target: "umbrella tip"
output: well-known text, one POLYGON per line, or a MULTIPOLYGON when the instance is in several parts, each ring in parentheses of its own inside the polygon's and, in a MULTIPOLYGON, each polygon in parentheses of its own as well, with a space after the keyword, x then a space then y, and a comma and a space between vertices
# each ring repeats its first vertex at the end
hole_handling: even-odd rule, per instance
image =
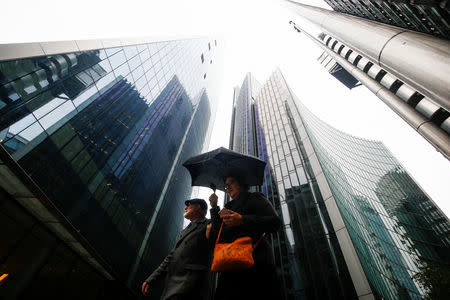
POLYGON ((216 189, 216 185, 212 183, 210 183, 210 187, 215 193, 216 189))

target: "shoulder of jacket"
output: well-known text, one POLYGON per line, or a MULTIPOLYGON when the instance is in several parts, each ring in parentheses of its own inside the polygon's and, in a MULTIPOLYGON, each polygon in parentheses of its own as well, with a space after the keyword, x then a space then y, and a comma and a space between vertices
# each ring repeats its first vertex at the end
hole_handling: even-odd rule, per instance
POLYGON ((250 197, 253 198, 265 198, 265 199, 267 198, 263 193, 259 192, 252 192, 251 194, 250 192, 250 197))
POLYGON ((248 203, 251 205, 258 205, 258 206, 263 204, 264 202, 269 201, 266 196, 262 193, 258 192, 251 192, 248 198, 250 202, 248 203))
POLYGON ((202 225, 207 224, 211 221, 210 220, 205 218, 203 218, 197 221, 198 226, 199 225, 202 225))

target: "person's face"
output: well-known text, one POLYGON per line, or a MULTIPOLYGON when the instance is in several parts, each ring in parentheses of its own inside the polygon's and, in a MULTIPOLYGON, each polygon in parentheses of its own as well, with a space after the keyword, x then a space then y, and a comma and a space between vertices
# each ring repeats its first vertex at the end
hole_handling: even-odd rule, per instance
POLYGON ((196 219, 200 216, 201 210, 200 204, 190 204, 186 206, 185 205, 185 209, 184 218, 188 219, 192 221, 196 219))
POLYGON ((238 182, 232 177, 228 177, 225 181, 225 187, 226 191, 228 194, 233 200, 238 196, 242 189, 238 184, 238 182))

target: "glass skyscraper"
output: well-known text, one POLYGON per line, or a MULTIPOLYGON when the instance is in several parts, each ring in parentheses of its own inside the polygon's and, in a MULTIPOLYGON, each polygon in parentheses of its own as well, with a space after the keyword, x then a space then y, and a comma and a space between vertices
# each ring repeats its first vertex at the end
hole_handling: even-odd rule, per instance
POLYGON ((294 254, 293 272, 294 286, 298 286, 301 296, 306 299, 379 299, 420 299, 423 290, 413 277, 422 263, 448 264, 450 228, 449 220, 420 188, 382 143, 355 137, 342 132, 321 121, 305 108, 289 88, 280 71, 276 70, 260 89, 257 96, 252 98, 253 115, 260 125, 269 166, 286 224, 287 235, 294 254))
MULTIPOLYGON (((0 248, 0 276, 5 274, 1 283, 0 298, 14 299, 43 296, 50 297, 73 291, 66 297, 94 299, 114 295, 132 299, 138 295, 141 283, 162 260, 172 247, 183 224, 184 201, 191 193, 189 173, 180 165, 183 161, 207 148, 215 111, 217 63, 220 56, 216 40, 207 38, 165 41, 125 40, 81 41, 1 46, 0 77, 0 182, 0 229, 2 242, 0 248), (22 49, 16 53, 11 49, 22 49)), ((155 287, 154 298, 159 295, 155 287)))
MULTIPOLYGON (((230 136, 230 149, 245 154, 255 156, 267 162, 263 184, 262 186, 254 187, 251 189, 264 193, 272 204, 279 215, 282 216, 280 199, 273 171, 268 160, 265 136, 259 117, 259 111, 255 104, 254 100, 257 96, 261 88, 260 83, 249 73, 245 78, 241 87, 235 87, 234 94, 232 116, 232 122, 230 136)), ((286 234, 283 227, 276 233, 270 235, 270 244, 272 245, 273 257, 282 288, 280 299, 299 299, 299 290, 294 284, 293 278, 295 271, 291 264, 291 253, 286 234)))
POLYGON ((384 0, 325 0, 325 2, 333 8, 333 10, 384 23, 432 35, 445 39, 450 39, 450 3, 437 0, 415 1, 392 0, 388 1, 384 0))

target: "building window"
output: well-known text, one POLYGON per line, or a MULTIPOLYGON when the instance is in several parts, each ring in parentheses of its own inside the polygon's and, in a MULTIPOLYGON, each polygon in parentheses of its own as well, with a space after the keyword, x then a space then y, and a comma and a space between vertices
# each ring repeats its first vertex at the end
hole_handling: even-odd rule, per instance
POLYGON ((361 54, 360 56, 359 54, 355 59, 353 63, 353 65, 357 66, 357 65, 362 58, 361 54))
POLYGON ((403 82, 401 82, 401 81, 397 79, 397 80, 394 81, 394 82, 389 89, 391 92, 396 93, 398 90, 403 84, 403 82))
POLYGON ((203 64, 204 62, 204 56, 205 55, 201 54, 201 60, 203 64))
POLYGON ((211 50, 211 44, 209 42, 208 45, 209 50, 211 50))
POLYGON ((408 99, 407 103, 413 107, 417 107, 416 106, 424 97, 423 95, 417 92, 416 92, 410 97, 412 98, 408 99))
POLYGON ((350 55, 350 54, 354 51, 350 49, 350 51, 349 49, 345 56, 345 59, 348 60, 348 59, 350 55))
POLYGON ((332 45, 331 48, 333 51, 334 49, 334 48, 338 42, 339 41, 335 40, 332 45))
POLYGON ((375 79, 377 82, 381 82, 382 78, 388 73, 384 70, 382 70, 376 75, 375 79))
POLYGON ((363 72, 367 73, 369 70, 373 65, 373 64, 372 62, 368 62, 365 67, 364 66, 363 72))

